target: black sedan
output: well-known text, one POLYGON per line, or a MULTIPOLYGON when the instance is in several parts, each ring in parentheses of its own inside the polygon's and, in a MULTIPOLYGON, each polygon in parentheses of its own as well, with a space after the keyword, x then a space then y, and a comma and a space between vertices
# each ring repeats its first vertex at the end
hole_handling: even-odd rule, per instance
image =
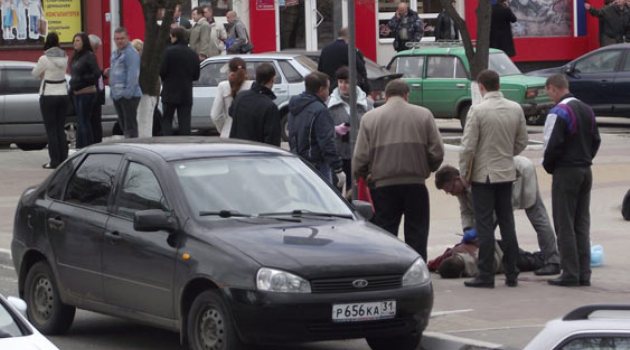
POLYGON ((534 71, 527 73, 529 75, 546 77, 556 74, 565 74, 569 81, 571 91, 577 98, 590 105, 598 116, 613 116, 630 117, 630 44, 618 44, 603 47, 588 53, 560 67, 534 71))
POLYGON ((280 149, 251 143, 189 137, 185 138, 144 139, 95 145, 74 154, 40 185, 27 189, 21 197, 15 217, 12 255, 19 278, 19 291, 28 304, 28 319, 45 334, 63 334, 72 324, 76 307, 117 316, 180 332, 191 349, 241 350, 247 344, 267 344, 365 337, 373 350, 415 350, 427 325, 433 302, 432 284, 425 264, 416 252, 395 237, 366 222, 357 212, 370 207, 358 202, 353 207, 298 157, 280 149))

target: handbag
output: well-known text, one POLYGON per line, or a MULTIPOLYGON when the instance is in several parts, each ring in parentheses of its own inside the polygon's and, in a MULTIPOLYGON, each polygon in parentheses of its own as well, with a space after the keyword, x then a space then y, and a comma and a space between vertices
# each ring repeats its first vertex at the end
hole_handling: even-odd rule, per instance
POLYGON ((40 18, 38 21, 38 33, 42 36, 46 36, 47 34, 47 21, 43 19, 40 18))

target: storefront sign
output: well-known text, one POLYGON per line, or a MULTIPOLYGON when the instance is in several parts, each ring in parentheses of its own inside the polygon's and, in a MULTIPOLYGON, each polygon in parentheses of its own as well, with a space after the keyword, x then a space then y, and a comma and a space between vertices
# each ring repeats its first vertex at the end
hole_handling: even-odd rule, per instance
POLYGON ((71 43, 74 35, 82 30, 81 0, 3 0, 0 7, 2 30, 2 40, 0 46, 5 47, 16 45, 35 45, 40 46, 47 34, 53 31, 59 33, 60 43, 71 43))
POLYGON ((274 0, 257 0, 256 3, 256 9, 259 10, 274 10, 274 0))

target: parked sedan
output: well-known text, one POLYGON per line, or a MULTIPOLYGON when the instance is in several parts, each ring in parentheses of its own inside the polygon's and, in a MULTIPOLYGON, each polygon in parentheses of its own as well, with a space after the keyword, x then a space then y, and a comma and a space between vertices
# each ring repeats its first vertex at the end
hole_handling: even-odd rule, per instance
POLYGON ((365 337, 373 350, 415 350, 427 325, 433 302, 432 284, 424 261, 414 250, 395 237, 363 220, 357 210, 368 216, 372 208, 365 202, 350 206, 339 193, 296 156, 278 148, 235 140, 222 140, 215 138, 136 139, 90 146, 74 154, 40 185, 26 190, 17 205, 11 253, 19 278, 19 291, 29 305, 28 317, 44 334, 60 334, 70 328, 76 307, 127 318, 180 332, 191 349, 240 349, 242 344, 267 344, 365 337))
POLYGON ((576 97, 591 106, 597 115, 630 117, 630 44, 617 44, 600 48, 584 55, 560 67, 534 71, 528 73, 526 75, 546 77, 556 74, 565 74, 570 84, 570 90, 576 97))
MULTIPOLYGON (((237 56, 245 59, 248 79, 255 80, 255 68, 262 63, 269 63, 273 65, 277 73, 274 82, 273 91, 276 96, 275 102, 281 113, 282 135, 284 141, 288 140, 287 128, 288 114, 288 102, 291 97, 304 92, 304 77, 310 73, 317 70, 317 64, 305 56, 297 54, 269 53, 265 54, 250 54, 237 56)), ((192 129, 204 131, 214 130, 214 126, 210 118, 210 112, 217 90, 219 82, 226 80, 229 71, 228 64, 233 55, 215 56, 204 60, 201 64, 200 79, 194 83, 193 90, 192 129)))
POLYGON ((38 332, 27 320, 22 314, 26 311, 26 304, 23 300, 13 297, 6 298, 0 294, 0 349, 23 350, 59 350, 54 345, 38 332))
MULTIPOLYGON (((34 62, 18 61, 0 61, 0 144, 16 143, 21 150, 36 150, 44 148, 48 142, 39 103, 39 91, 41 80, 32 76, 31 72, 35 64, 34 62)), ((117 117, 113 104, 109 96, 109 88, 106 88, 106 104, 103 108, 103 131, 105 137, 112 134, 117 117)), ((76 129, 76 118, 73 114, 75 109, 70 108, 66 124, 66 129, 69 143, 74 140, 76 129)))

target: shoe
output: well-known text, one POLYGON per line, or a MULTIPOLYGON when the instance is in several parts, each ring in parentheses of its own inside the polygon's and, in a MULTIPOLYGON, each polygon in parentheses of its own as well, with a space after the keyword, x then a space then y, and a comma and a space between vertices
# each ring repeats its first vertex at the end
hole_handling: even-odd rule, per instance
POLYGON ((477 277, 476 278, 464 282, 465 287, 480 288, 494 288, 494 282, 493 280, 487 281, 481 279, 477 277))
POLYGON ((42 165, 42 168, 47 169, 53 169, 57 168, 53 166, 49 163, 46 163, 42 165))
POLYGON ((506 286, 511 287, 517 287, 518 285, 518 279, 516 278, 506 278, 505 282, 506 286))
POLYGON ((556 286, 572 287, 579 286, 581 282, 574 280, 568 280, 561 278, 563 277, 559 277, 555 279, 547 280, 548 284, 556 286))
POLYGON ((534 274, 540 276, 555 275, 560 274, 561 270, 560 271, 560 266, 557 264, 548 264, 534 271, 534 274))

